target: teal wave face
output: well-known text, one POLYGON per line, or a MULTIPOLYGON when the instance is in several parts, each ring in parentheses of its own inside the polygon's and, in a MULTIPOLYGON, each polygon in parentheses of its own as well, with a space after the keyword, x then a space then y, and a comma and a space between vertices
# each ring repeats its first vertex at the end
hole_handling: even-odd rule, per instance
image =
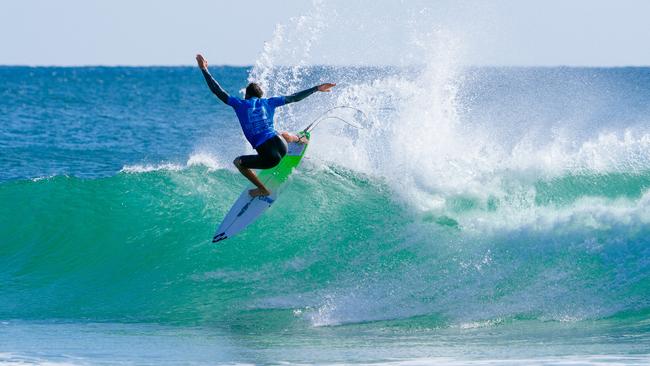
POLYGON ((650 175, 570 176, 531 184, 537 194, 527 207, 508 205, 505 199, 493 204, 469 197, 446 197, 446 209, 422 213, 395 199, 385 184, 340 168, 305 169, 293 177, 272 209, 242 234, 217 246, 210 244, 212 232, 244 185, 242 178, 230 171, 193 167, 180 170, 163 170, 88 180, 61 176, 34 181, 17 181, 0 184, 1 283, 0 318, 43 319, 53 318, 186 323, 217 323, 235 327, 263 318, 267 326, 322 325, 405 319, 439 325, 488 319, 528 318, 558 320, 599 318, 648 310, 649 298, 650 215, 648 211, 650 175))
POLYGON ((642 172, 637 174, 623 173, 614 173, 565 176, 549 180, 540 181, 535 184, 535 189, 536 193, 535 200, 537 205, 560 204, 569 204, 584 196, 592 196, 603 197, 611 199, 622 197, 633 199, 639 199, 650 187, 650 172, 642 172))
POLYGON ((650 189, 650 173, 646 172, 640 173, 604 173, 574 174, 536 180, 529 183, 514 179, 503 178, 501 185, 503 189, 497 194, 489 194, 479 197, 466 194, 457 194, 445 195, 444 209, 450 213, 460 214, 471 211, 497 211, 502 207, 510 205, 515 201, 521 208, 530 207, 569 207, 588 197, 605 199, 610 201, 619 199, 638 200, 650 189))

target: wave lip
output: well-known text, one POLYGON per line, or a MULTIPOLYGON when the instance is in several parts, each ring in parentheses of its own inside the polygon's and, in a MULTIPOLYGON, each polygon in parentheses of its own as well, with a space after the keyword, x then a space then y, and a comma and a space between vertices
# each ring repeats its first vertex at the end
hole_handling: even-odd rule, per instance
POLYGON ((190 156, 185 164, 170 163, 148 164, 142 164, 126 165, 121 168, 119 172, 122 173, 144 173, 156 171, 179 171, 191 167, 204 167, 211 171, 219 169, 228 168, 229 166, 224 164, 219 158, 209 153, 202 152, 198 152, 190 155, 190 156))
POLYGON ((165 163, 161 164, 144 164, 126 165, 121 168, 119 172, 124 173, 144 173, 163 170, 170 171, 178 171, 184 168, 183 166, 177 164, 169 163, 165 163))

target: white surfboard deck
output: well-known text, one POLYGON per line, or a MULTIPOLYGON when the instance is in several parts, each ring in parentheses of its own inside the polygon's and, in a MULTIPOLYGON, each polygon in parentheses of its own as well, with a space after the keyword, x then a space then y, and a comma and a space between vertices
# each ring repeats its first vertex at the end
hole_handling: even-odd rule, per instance
POLYGON ((248 190, 254 188, 250 187, 243 191, 226 216, 218 228, 211 242, 215 243, 233 236, 243 230, 269 208, 275 200, 277 196, 274 190, 270 196, 263 196, 251 197, 248 190))

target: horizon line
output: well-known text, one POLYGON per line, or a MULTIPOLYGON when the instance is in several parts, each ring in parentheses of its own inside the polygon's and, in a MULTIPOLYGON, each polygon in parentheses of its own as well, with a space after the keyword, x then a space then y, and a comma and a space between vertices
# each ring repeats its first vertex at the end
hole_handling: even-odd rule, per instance
MULTIPOLYGON (((194 64, 0 64, 0 67, 4 67, 47 68, 157 68, 192 68, 198 66, 194 64)), ((649 68, 650 64, 646 65, 636 65, 632 64, 624 65, 590 65, 568 64, 544 64, 540 65, 502 64, 467 64, 460 67, 479 68, 649 68)), ((297 67, 356 67, 360 68, 371 67, 379 68, 386 67, 395 67, 399 68, 424 66, 426 64, 395 65, 393 64, 356 64, 345 65, 341 64, 310 64, 308 65, 302 65, 297 67)), ((255 66, 251 64, 247 65, 243 64, 215 64, 208 67, 251 68, 255 66)), ((295 67, 295 65, 277 65, 277 67, 295 67)))

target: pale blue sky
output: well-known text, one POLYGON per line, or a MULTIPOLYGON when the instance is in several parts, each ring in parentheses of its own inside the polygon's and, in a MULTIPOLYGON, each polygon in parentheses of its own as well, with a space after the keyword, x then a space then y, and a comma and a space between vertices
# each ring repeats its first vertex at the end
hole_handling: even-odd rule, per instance
MULTIPOLYGON (((431 30, 444 31, 454 35, 463 48, 463 62, 476 65, 576 65, 599 66, 650 65, 650 1, 636 0, 603 1, 574 0, 410 1, 326 0, 318 6, 307 0, 263 1, 155 0, 1 0, 0 5, 0 64, 19 65, 190 65, 196 52, 203 52, 212 64, 251 65, 264 49, 264 42, 272 39, 277 24, 287 24, 286 33, 300 28, 306 33, 284 38, 294 43, 286 49, 295 53, 301 47, 311 47, 309 56, 299 59, 307 63, 352 64, 404 64, 405 60, 417 62, 419 56, 411 44, 414 37, 430 41, 423 34, 431 30), (301 14, 305 22, 323 21, 317 30, 299 24, 301 14)), ((298 59, 289 57, 287 63, 298 59)))

